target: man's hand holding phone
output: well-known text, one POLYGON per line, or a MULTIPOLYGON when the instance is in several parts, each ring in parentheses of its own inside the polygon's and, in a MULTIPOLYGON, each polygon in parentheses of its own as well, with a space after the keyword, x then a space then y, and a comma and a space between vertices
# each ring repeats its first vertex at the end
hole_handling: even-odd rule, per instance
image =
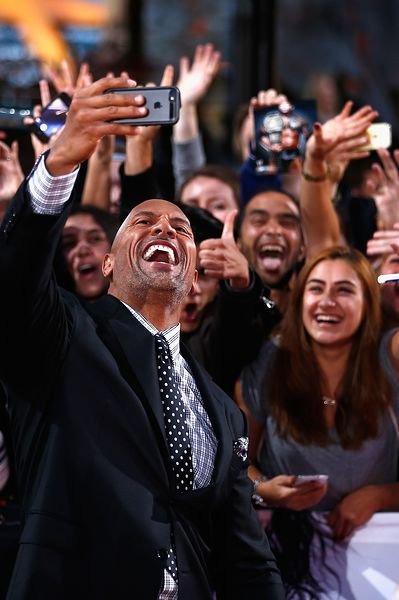
POLYGON ((144 106, 145 98, 139 93, 129 94, 109 94, 103 93, 108 89, 116 88, 121 89, 125 88, 136 89, 136 82, 126 76, 116 77, 108 76, 98 80, 87 86, 76 90, 73 96, 65 124, 52 145, 50 153, 46 158, 46 164, 50 174, 57 176, 69 173, 76 169, 83 161, 88 160, 95 150, 100 139, 108 135, 117 135, 122 136, 137 135, 137 128, 119 121, 121 120, 141 118, 147 115, 148 109, 144 106))
POLYGON ((143 96, 145 105, 148 109, 147 114, 140 118, 124 118, 112 119, 110 122, 136 126, 172 125, 178 121, 180 109, 180 92, 178 88, 173 86, 147 86, 149 87, 125 88, 112 88, 105 90, 104 94, 122 94, 135 95, 139 94, 143 96))

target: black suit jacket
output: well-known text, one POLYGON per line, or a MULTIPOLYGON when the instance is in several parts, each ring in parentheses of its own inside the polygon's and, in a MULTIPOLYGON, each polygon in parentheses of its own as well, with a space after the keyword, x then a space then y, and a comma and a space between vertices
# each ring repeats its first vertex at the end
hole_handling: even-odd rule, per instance
POLYGON ((247 434, 244 416, 184 349, 183 353, 195 377, 219 444, 210 486, 178 496, 173 489, 156 374, 154 337, 136 320, 119 300, 109 295, 92 305, 84 305, 75 297, 57 287, 51 264, 67 212, 58 217, 32 214, 26 191, 21 187, 3 223, 0 241, 1 256, 0 271, 3 289, 0 302, 2 325, 2 347, 1 376, 6 383, 19 482, 23 493, 24 525, 15 568, 8 595, 8 600, 119 599, 156 599, 159 594, 173 525, 179 569, 179 598, 184 600, 209 599, 214 588, 220 598, 282 599, 284 595, 280 578, 266 538, 250 505, 251 485, 246 475, 247 464, 233 449, 234 442, 247 434))

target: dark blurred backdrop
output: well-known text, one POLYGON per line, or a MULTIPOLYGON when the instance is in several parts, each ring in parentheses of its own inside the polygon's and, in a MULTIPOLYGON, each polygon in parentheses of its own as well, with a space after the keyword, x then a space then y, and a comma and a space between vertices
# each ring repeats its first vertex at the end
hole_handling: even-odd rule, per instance
MULTIPOLYGON (((101 76, 110 70, 128 69, 131 75, 141 83, 158 80, 165 64, 171 62, 177 66, 181 54, 192 55, 197 43, 212 42, 224 53, 224 70, 201 107, 201 121, 211 160, 231 161, 231 130, 235 111, 259 89, 272 86, 288 94, 294 101, 299 98, 317 98, 320 118, 324 119, 339 108, 345 99, 351 98, 358 104, 370 103, 380 112, 380 119, 391 122, 396 140, 399 132, 399 72, 396 46, 399 30, 399 3, 395 0, 262 0, 124 0, 97 0, 97 4, 105 4, 109 16, 102 27, 79 26, 59 20, 55 25, 66 41, 76 64, 88 59, 95 76, 101 76)), ((40 100, 37 82, 41 75, 40 61, 27 47, 16 25, 3 19, 0 23, 0 129, 7 129, 10 138, 26 135, 20 127, 19 109, 29 109, 40 100), (9 114, 9 108, 18 109, 14 116, 9 114)), ((45 10, 46 3, 30 0, 32 10, 45 10)))

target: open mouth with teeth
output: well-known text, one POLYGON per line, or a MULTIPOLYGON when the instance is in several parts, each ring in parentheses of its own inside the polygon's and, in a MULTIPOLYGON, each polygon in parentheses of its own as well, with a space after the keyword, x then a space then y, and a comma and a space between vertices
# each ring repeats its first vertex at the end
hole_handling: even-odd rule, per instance
POLYGON ((165 244, 155 243, 147 247, 143 255, 143 259, 148 262, 157 262, 169 264, 176 265, 178 261, 177 255, 175 251, 171 246, 165 244))
POLYGON ((317 315, 316 318, 316 322, 319 324, 334 324, 339 323, 340 320, 336 317, 331 315, 317 315))
POLYGON ((258 251, 258 255, 265 269, 271 271, 275 271, 279 269, 282 263, 284 256, 284 250, 282 246, 277 244, 263 244, 258 251))

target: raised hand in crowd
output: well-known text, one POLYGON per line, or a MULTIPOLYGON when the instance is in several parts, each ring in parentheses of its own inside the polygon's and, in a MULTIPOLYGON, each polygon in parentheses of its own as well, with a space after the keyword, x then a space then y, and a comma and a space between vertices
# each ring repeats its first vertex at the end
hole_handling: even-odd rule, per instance
POLYGON ((399 276, 399 223, 395 223, 392 230, 377 230, 367 244, 367 254, 372 265, 377 274, 383 278, 380 282, 382 314, 383 318, 382 324, 383 330, 386 330, 397 327, 399 322, 399 306, 398 297, 399 281, 386 276, 394 274, 399 276))
POLYGON ((137 128, 130 125, 112 122, 116 119, 132 118, 145 116, 149 111, 144 105, 145 100, 141 94, 133 94, 103 93, 110 88, 135 88, 137 83, 125 76, 118 77, 108 76, 102 78, 87 86, 75 91, 69 110, 70 115, 51 147, 51 151, 46 162, 49 172, 55 176, 71 172, 92 155, 96 148, 100 139, 106 135, 137 135, 137 128))
POLYGON ((197 45, 191 65, 189 58, 184 56, 180 59, 178 80, 176 84, 180 91, 181 99, 181 105, 180 118, 173 128, 172 143, 172 159, 176 190, 179 190, 188 177, 206 163, 206 158, 200 131, 198 111, 198 105, 208 92, 211 86, 221 69, 221 53, 215 50, 213 44, 197 45))
MULTIPOLYGON (((76 89, 83 87, 93 82, 93 77, 90 71, 89 65, 86 61, 81 64, 76 78, 75 79, 69 63, 67 60, 63 60, 57 68, 46 63, 43 67, 43 72, 44 80, 49 81, 54 88, 57 94, 64 92, 65 93, 72 97, 76 89)), ((50 96, 46 97, 41 97, 43 107, 50 102, 50 96)))
MULTIPOLYGON (((111 179, 111 168, 115 142, 114 138, 111 136, 102 138, 98 144, 95 151, 89 160, 81 200, 81 204, 89 204, 108 211, 110 207, 111 179)), ((49 86, 48 82, 51 83, 57 94, 65 93, 72 97, 76 90, 86 86, 93 82, 93 77, 88 62, 83 62, 75 79, 68 61, 64 59, 57 68, 49 65, 44 65, 43 72, 46 78, 40 82, 41 98, 42 106, 46 106, 51 100, 49 86)))
POLYGON ((251 98, 249 104, 249 111, 251 111, 265 107, 274 106, 278 106, 283 103, 288 101, 287 96, 283 94, 272 88, 270 88, 266 90, 260 90, 257 95, 251 98))
POLYGON ((81 204, 87 204, 92 205, 110 212, 111 204, 112 168, 113 157, 115 148, 115 136, 109 136, 104 136, 98 143, 94 152, 88 161, 86 174, 81 199, 81 204))
POLYGON ((324 248, 339 243, 341 234, 338 216, 331 200, 334 195, 337 183, 342 176, 350 160, 368 157, 369 152, 358 149, 368 141, 366 130, 376 117, 378 113, 369 106, 365 106, 351 114, 353 103, 348 100, 338 115, 327 121, 323 124, 315 123, 313 131, 307 142, 302 169, 302 175, 300 194, 301 212, 308 250, 307 257, 312 256, 324 248))
MULTIPOLYGON (((366 131, 369 126, 374 120, 378 116, 378 112, 374 110, 371 106, 363 106, 352 114, 353 102, 348 100, 340 112, 334 117, 322 124, 316 122, 314 126, 313 135, 308 139, 306 147, 306 162, 312 163, 316 167, 317 161, 326 162, 329 164, 339 163, 340 167, 343 163, 347 167, 349 160, 363 158, 369 155, 369 152, 361 149, 361 146, 368 142, 366 131)), ((322 170, 321 175, 325 175, 325 165, 321 164, 322 170)))
POLYGON ((233 289, 243 289, 248 287, 251 279, 249 265, 247 260, 238 247, 234 237, 234 223, 238 210, 234 209, 228 213, 224 225, 221 238, 210 239, 204 240, 199 247, 199 262, 205 273, 207 275, 220 280, 225 279, 233 289))
POLYGON ((0 140, 0 223, 2 219, 9 202, 10 202, 24 178, 24 174, 19 161, 18 148, 18 141, 13 141, 10 147, 5 143, 0 140))
MULTIPOLYGON (((135 175, 144 171, 152 166, 153 162, 153 141, 160 129, 159 125, 144 126, 136 127, 136 131, 135 136, 126 136, 126 156, 124 166, 124 171, 126 175, 135 175)), ((160 84, 162 86, 171 86, 173 82, 174 70, 173 65, 166 65, 164 69, 160 84)), ((146 84, 150 87, 155 84, 146 84)), ((127 77, 127 72, 123 74, 127 77)))
POLYGON ((249 102, 248 109, 248 117, 251 123, 251 144, 253 145, 255 141, 254 114, 254 111, 264 108, 271 107, 278 107, 283 104, 289 102, 287 96, 284 94, 279 92, 273 88, 270 88, 266 90, 260 90, 257 95, 251 98, 249 102))
POLYGON ((233 134, 233 144, 236 154, 243 162, 247 159, 254 142, 255 133, 254 124, 254 110, 270 106, 277 106, 282 103, 287 101, 286 95, 278 92, 272 88, 265 90, 260 90, 257 95, 251 98, 247 106, 243 105, 240 109, 235 118, 235 131, 233 134))
POLYGON ((399 252, 399 221, 393 224, 391 229, 381 230, 377 230, 367 244, 367 254, 372 261, 379 258, 386 254, 394 252, 399 252))
MULTIPOLYGON (((41 116, 42 109, 52 101, 50 89, 50 82, 58 94, 63 92, 72 97, 76 90, 86 86, 92 83, 92 77, 87 63, 82 63, 75 84, 73 80, 67 61, 62 61, 59 70, 52 69, 46 66, 46 71, 50 80, 44 79, 39 80, 39 85, 41 104, 34 107, 32 113, 32 117, 25 118, 24 123, 28 126, 32 124, 33 119, 41 116)), ((48 143, 43 143, 32 132, 31 141, 35 158, 36 159, 49 148, 56 137, 59 133, 59 131, 51 137, 48 143)))
POLYGON ((195 50, 194 56, 191 65, 188 57, 184 56, 180 58, 178 79, 176 84, 180 91, 181 97, 181 107, 180 118, 174 127, 173 132, 174 141, 180 143, 190 140, 199 134, 197 107, 208 91, 212 83, 220 71, 221 65, 221 53, 215 49, 211 43, 203 45, 198 45, 195 50))
POLYGON ((399 175, 398 171, 399 163, 399 149, 394 150, 391 154, 387 149, 381 148, 376 151, 382 164, 374 163, 371 169, 371 175, 367 180, 367 191, 374 199, 378 211, 377 218, 377 223, 378 229, 392 229, 395 223, 399 222, 399 175))

